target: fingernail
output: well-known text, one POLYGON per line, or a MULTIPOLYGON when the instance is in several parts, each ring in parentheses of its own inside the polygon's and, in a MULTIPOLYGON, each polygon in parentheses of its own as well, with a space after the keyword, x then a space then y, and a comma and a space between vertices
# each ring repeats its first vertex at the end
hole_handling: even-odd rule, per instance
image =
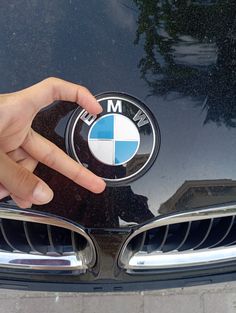
POLYGON ((102 106, 99 104, 98 110, 98 114, 102 112, 103 110, 102 106))
POLYGON ((103 110, 102 106, 100 104, 97 100, 95 100, 96 102, 96 114, 100 114, 103 110))
POLYGON ((99 193, 103 192, 106 186, 106 184, 103 179, 99 178, 97 178, 96 181, 95 180, 93 186, 92 191, 95 193, 99 193))
POLYGON ((53 193, 52 190, 42 183, 40 182, 39 181, 35 188, 33 192, 33 198, 36 202, 43 203, 41 204, 47 203, 51 201, 53 197, 53 193))

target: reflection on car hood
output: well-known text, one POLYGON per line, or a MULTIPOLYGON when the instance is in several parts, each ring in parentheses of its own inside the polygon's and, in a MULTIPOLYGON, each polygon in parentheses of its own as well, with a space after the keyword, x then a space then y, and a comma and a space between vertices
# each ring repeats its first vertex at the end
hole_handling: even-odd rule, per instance
MULTIPOLYGON (((133 95, 145 103, 154 115, 159 124, 162 140, 159 154, 153 166, 141 178, 119 187, 109 187, 100 195, 94 195, 73 183, 59 174, 41 165, 37 168, 36 173, 46 181, 56 193, 51 204, 32 208, 66 217, 88 227, 118 227, 124 225, 144 223, 160 214, 234 201, 236 200, 236 168, 235 164, 236 146, 236 19, 236 4, 228 1, 189 1, 174 4, 157 0, 152 2, 130 0, 122 1, 100 1, 92 0, 86 3, 74 2, 64 7, 56 1, 52 1, 48 4, 35 3, 33 11, 29 3, 23 9, 20 4, 5 4, 0 12, 1 38, 2 45, 1 56, 2 78, 0 84, 1 92, 8 92, 22 88, 49 75, 57 76, 85 85, 95 93, 107 91, 118 91, 133 95)), ((58 102, 38 114, 34 122, 33 128, 65 150, 65 132, 67 123, 76 106, 72 103, 58 102)))

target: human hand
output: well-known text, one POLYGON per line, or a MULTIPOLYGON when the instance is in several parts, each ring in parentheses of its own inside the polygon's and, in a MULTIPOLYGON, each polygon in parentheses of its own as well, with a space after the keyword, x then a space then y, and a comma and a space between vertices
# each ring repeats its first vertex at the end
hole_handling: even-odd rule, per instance
POLYGON ((85 109, 92 114, 97 114, 101 112, 102 108, 88 90, 84 87, 55 78, 48 78, 33 86, 23 90, 13 93, 0 95, 0 199, 10 195, 20 208, 26 208, 34 204, 38 205, 47 203, 51 201, 53 197, 53 192, 45 182, 33 174, 33 172, 39 162, 40 162, 68 177, 76 183, 95 193, 99 193, 103 191, 105 187, 105 182, 101 179, 65 154, 61 149, 34 131, 31 127, 33 119, 40 110, 56 100, 62 100, 75 102, 81 105, 85 109))

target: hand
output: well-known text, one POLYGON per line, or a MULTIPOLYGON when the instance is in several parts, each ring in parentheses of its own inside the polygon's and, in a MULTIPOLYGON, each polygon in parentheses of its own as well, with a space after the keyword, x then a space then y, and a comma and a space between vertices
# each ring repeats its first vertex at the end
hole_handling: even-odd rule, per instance
POLYGON ((80 185, 95 193, 99 193, 103 191, 105 187, 104 181, 82 166, 68 156, 55 145, 34 131, 31 127, 32 122, 37 113, 44 107, 56 100, 62 100, 75 102, 79 104, 89 112, 93 114, 98 114, 103 110, 96 100, 87 89, 78 85, 55 78, 48 78, 33 86, 15 93, 0 95, 0 199, 10 195, 15 202, 22 208, 30 207, 33 203, 38 205, 47 203, 51 201, 53 197, 53 192, 45 182, 33 174, 33 172, 39 162, 48 166, 61 173, 80 185))

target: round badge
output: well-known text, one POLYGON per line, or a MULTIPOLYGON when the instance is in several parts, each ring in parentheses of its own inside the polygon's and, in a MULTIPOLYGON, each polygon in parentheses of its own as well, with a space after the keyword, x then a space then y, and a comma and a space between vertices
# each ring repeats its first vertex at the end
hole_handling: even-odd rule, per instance
POLYGON ((66 145, 68 154, 87 168, 96 174, 112 184, 118 184, 138 178, 148 170, 154 161, 158 153, 160 146, 160 133, 158 125, 152 114, 143 103, 131 96, 119 93, 105 93, 97 96, 96 98, 103 108, 103 112, 98 115, 92 115, 86 111, 80 108, 76 109, 71 118, 68 124, 66 134, 66 145))

